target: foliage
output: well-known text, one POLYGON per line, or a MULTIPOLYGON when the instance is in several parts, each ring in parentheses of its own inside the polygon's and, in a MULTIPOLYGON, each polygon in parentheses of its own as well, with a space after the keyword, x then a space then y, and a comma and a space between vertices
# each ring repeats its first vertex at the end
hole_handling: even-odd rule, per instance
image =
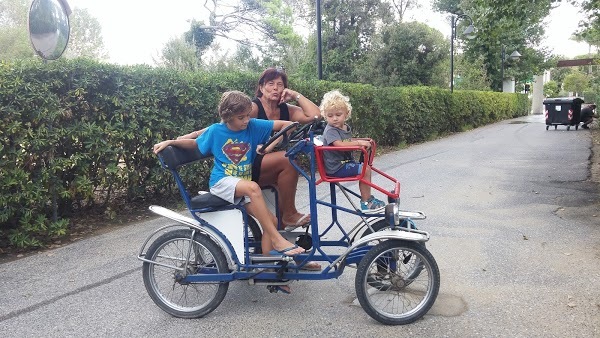
POLYGON ((422 7, 422 3, 417 0, 388 0, 391 6, 390 7, 394 9, 394 13, 397 20, 397 22, 404 22, 404 18, 408 10, 414 9, 418 9, 422 7))
MULTIPOLYGON (((2 0, 0 3, 0 47, 0 59, 9 60, 35 58, 35 54, 30 45, 27 23, 28 12, 30 1, 24 0, 2 0)), ((107 58, 101 33, 101 28, 98 20, 90 15, 87 10, 75 8, 69 18, 71 29, 70 39, 66 49, 65 56, 69 58, 82 57, 87 57, 100 60, 107 58)))
POLYGON ((353 0, 332 0, 323 3, 322 23, 323 45, 323 68, 324 78, 333 81, 356 81, 355 71, 366 59, 367 54, 371 51, 372 43, 378 27, 390 23, 392 18, 389 5, 379 0, 369 0, 365 1, 353 0))
POLYGON ((543 93, 545 97, 557 97, 560 91, 560 87, 556 81, 551 80, 545 83, 544 82, 543 93))
POLYGON ((460 55, 455 57, 455 75, 460 76, 460 80, 456 79, 455 82, 455 88, 465 90, 475 90, 486 91, 491 90, 491 82, 487 75, 483 57, 481 56, 472 61, 465 60, 467 59, 460 55))
POLYGON ((550 9, 560 0, 523 1, 505 1, 483 0, 455 1, 457 0, 443 1, 439 0, 434 3, 435 8, 447 10, 454 13, 467 13, 474 21, 474 25, 478 31, 475 39, 465 41, 465 55, 470 63, 483 56, 483 63, 486 68, 486 73, 492 84, 492 88, 501 88, 501 66, 502 62, 501 51, 504 44, 509 55, 513 50, 518 50, 522 57, 519 62, 506 64, 505 75, 509 77, 514 76, 518 82, 522 82, 531 78, 535 74, 539 74, 547 65, 543 62, 549 57, 549 51, 539 46, 544 35, 543 19, 549 14, 550 9))
POLYGON ((435 73, 431 71, 450 56, 447 54, 448 44, 440 32, 422 23, 416 22, 394 24, 384 28, 381 34, 381 40, 369 56, 365 67, 363 68, 361 82, 382 86, 419 85, 430 85, 434 84, 435 73))
POLYGON ((586 14, 585 19, 580 22, 579 29, 575 34, 576 40, 583 41, 593 46, 600 47, 600 0, 583 0, 574 2, 580 2, 583 12, 586 14))
POLYGON ((187 42, 182 38, 173 38, 168 41, 163 48, 159 60, 154 60, 158 65, 180 71, 193 71, 199 69, 201 65, 201 59, 198 58, 196 47, 192 44, 187 42))
POLYGON ((588 89, 589 83, 589 79, 587 75, 582 73, 583 72, 575 71, 569 74, 564 78, 563 85, 563 89, 569 92, 573 92, 575 93, 582 94, 584 90, 588 89))
POLYGON ((439 12, 443 12, 452 13, 458 15, 464 14, 461 7, 461 0, 433 0, 432 3, 432 8, 439 12))
MULTIPOLYGON (((252 94, 259 73, 223 73, 185 72, 142 66, 117 66, 100 63, 87 59, 63 59, 47 64, 35 60, 15 62, 0 61, 0 119, 3 127, 0 131, 0 242, 23 247, 40 246, 67 233, 70 227, 69 218, 79 214, 92 214, 110 218, 116 213, 124 213, 128 204, 162 202, 177 196, 178 192, 169 174, 162 170, 151 149, 156 142, 196 130, 218 121, 215 111, 221 92, 236 89, 252 94)), ((319 102, 325 92, 337 88, 350 95, 355 111, 351 122, 358 134, 373 137, 382 145, 394 145, 425 141, 435 136, 462 130, 465 125, 472 127, 528 113, 528 101, 526 95, 456 91, 452 94, 447 90, 419 87, 376 87, 368 85, 321 81, 303 81, 292 76, 290 85, 314 102, 319 102)), ((190 191, 206 188, 210 165, 207 161, 195 169, 182 173, 190 191)))
POLYGON ((225 0, 205 4, 205 8, 210 12, 208 23, 192 21, 189 30, 183 34, 182 39, 172 39, 163 49, 158 63, 162 66, 188 70, 202 69, 207 70, 239 70, 263 68, 274 65, 285 65, 288 70, 297 70, 304 61, 311 54, 307 50, 305 41, 293 30, 294 18, 290 1, 281 0, 241 1, 236 5, 232 6, 225 0), (221 48, 215 37, 221 37, 231 41, 237 42, 237 50, 232 54, 228 52, 221 54, 221 48), (195 46, 196 60, 192 60, 189 46, 195 46), (213 54, 206 58, 209 51, 213 54))
POLYGON ((211 29, 204 26, 204 22, 199 22, 195 20, 192 20, 190 30, 184 33, 184 40, 189 44, 195 47, 196 55, 199 60, 205 51, 206 51, 213 41, 215 37, 211 29))
POLYGON ((30 45, 27 28, 27 22, 28 0, 2 0, 0 3, 0 47, 0 59, 14 59, 33 58, 35 55, 30 45))
POLYGON ((108 55, 105 49, 104 42, 102 36, 102 28, 98 20, 94 17, 90 15, 87 9, 83 9, 75 8, 69 17, 71 28, 69 42, 64 56, 69 58, 84 57, 100 60, 104 60, 108 59, 108 55))

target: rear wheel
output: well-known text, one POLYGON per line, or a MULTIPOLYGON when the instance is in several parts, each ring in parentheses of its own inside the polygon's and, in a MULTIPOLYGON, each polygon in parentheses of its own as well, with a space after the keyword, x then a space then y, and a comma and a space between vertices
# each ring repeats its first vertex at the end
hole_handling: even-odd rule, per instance
POLYGON ((196 318, 204 316, 218 307, 226 295, 229 284, 224 282, 186 283, 183 278, 195 274, 228 273, 228 267, 227 260, 220 247, 207 237, 201 234, 197 234, 191 240, 191 230, 180 229, 168 232, 156 239, 146 252, 145 258, 156 263, 144 262, 142 271, 144 283, 147 291, 154 302, 163 310, 173 316, 181 318, 196 318))
POLYGON ((440 277, 438 266, 430 252, 418 243, 395 240, 388 240, 377 245, 367 252, 358 266, 355 282, 355 287, 358 300, 365 311, 374 319, 384 324, 391 325, 402 325, 411 323, 417 320, 427 313, 435 301, 439 291, 440 277), (413 278, 409 276, 417 259, 423 267, 421 273, 413 278), (377 285, 373 285, 372 280, 378 280, 377 285), (406 262, 405 257, 414 257, 406 262))
POLYGON ((260 227, 256 221, 253 217, 248 216, 249 238, 249 245, 251 254, 262 254, 261 239, 262 241, 262 232, 260 227))

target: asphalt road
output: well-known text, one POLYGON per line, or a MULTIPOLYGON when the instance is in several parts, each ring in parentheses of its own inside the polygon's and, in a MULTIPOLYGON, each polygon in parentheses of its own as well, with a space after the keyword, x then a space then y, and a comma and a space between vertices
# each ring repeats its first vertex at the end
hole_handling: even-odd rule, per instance
MULTIPOLYGON (((429 217, 417 224, 432 235, 427 245, 437 261, 441 274, 440 294, 430 313, 411 325, 391 327, 382 325, 370 318, 355 301, 354 270, 349 268, 338 280, 293 282, 291 295, 269 294, 264 287, 251 286, 243 282, 232 283, 224 301, 214 312, 202 319, 184 320, 171 317, 154 305, 144 288, 137 253, 146 236, 169 220, 156 219, 131 225, 109 233, 76 242, 70 245, 0 265, 0 337, 125 337, 201 336, 206 337, 282 337, 305 336, 348 337, 600 337, 600 201, 598 185, 589 181, 590 133, 586 131, 546 130, 541 116, 531 116, 498 123, 375 158, 375 165, 402 181, 402 204, 404 208, 423 211, 429 217)), ((298 205, 307 211, 306 188, 298 188, 298 205)))

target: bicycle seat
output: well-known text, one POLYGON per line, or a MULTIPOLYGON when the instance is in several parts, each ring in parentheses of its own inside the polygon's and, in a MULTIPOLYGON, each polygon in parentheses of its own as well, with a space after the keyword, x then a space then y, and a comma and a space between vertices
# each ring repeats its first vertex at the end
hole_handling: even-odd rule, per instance
POLYGON ((195 209, 208 208, 217 208, 225 206, 231 204, 231 203, 219 197, 214 195, 209 192, 200 192, 202 193, 191 198, 190 202, 190 206, 195 209))

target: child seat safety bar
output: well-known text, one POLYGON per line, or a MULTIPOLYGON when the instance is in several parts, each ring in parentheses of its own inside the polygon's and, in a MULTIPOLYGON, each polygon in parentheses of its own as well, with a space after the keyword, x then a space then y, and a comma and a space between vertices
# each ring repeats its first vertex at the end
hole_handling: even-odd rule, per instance
POLYGON ((376 168, 372 165, 376 148, 376 143, 372 139, 364 138, 360 140, 366 140, 371 142, 371 148, 369 152, 364 146, 314 146, 317 169, 320 175, 320 179, 316 183, 317 185, 323 182, 336 183, 343 182, 358 181, 362 182, 392 198, 396 199, 399 198, 400 192, 400 182, 396 179, 376 168), (328 176, 325 169, 323 154, 324 151, 360 151, 366 160, 363 164, 362 172, 355 176, 343 177, 328 176), (393 191, 389 191, 371 182, 364 180, 364 176, 368 165, 373 172, 377 173, 390 180, 394 185, 393 191))

